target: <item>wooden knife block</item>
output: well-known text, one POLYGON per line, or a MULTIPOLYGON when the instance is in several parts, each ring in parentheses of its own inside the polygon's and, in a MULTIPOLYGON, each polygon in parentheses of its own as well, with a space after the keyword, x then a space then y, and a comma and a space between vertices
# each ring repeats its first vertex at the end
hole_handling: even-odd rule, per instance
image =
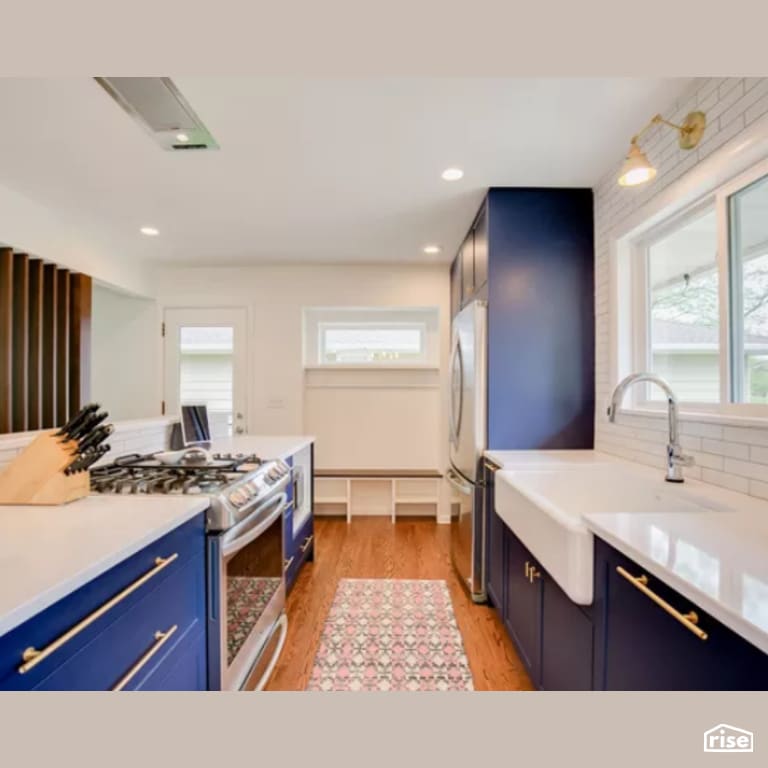
POLYGON ((76 458, 74 454, 77 448, 77 441, 62 441, 53 430, 37 437, 0 473, 0 505, 53 505, 64 504, 88 495, 90 491, 90 473, 85 471, 70 475, 64 475, 64 469, 76 458))

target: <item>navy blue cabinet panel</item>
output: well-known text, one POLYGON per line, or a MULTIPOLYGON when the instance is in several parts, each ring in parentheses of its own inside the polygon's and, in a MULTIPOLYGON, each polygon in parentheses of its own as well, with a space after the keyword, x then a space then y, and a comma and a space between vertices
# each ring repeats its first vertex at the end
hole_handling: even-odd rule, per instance
POLYGON ((488 480, 486 488, 486 516, 488 536, 487 549, 487 579, 486 590, 492 604, 503 614, 504 589, 505 581, 505 544, 507 527, 495 511, 494 504, 494 496, 493 473, 488 471, 487 476, 488 480))
POLYGON ((291 508, 287 511, 284 519, 285 563, 286 590, 291 589, 304 563, 314 559, 314 526, 313 519, 314 485, 312 481, 314 464, 314 446, 310 446, 308 458, 306 452, 298 453, 287 461, 293 467, 290 497, 292 501, 291 508), (301 521, 296 520, 298 514, 305 515, 301 521))
MULTIPOLYGON (((204 515, 200 514, 62 599, 39 614, 0 638, 0 689, 20 690, 36 688, 118 622, 130 611, 147 600, 154 600, 153 593, 173 595, 172 601, 181 603, 181 593, 191 590, 195 607, 185 604, 191 614, 204 609, 203 591, 204 515), (140 585, 94 621, 76 634, 33 668, 22 675, 18 670, 27 648, 44 649, 117 595, 151 573, 140 585), (193 581, 188 583, 176 577, 182 571, 193 575, 193 581), (162 593, 158 592, 169 580, 173 586, 162 593), (159 559, 166 564, 158 569, 159 559)), ((117 661, 113 682, 123 673, 122 658, 117 661)), ((139 657, 145 648, 146 643, 137 646, 135 656, 139 657)), ((99 679, 106 688, 111 682, 99 679)))
POLYGON ((726 627, 681 595, 602 541, 597 539, 594 614, 596 626, 595 687, 610 690, 768 690, 768 656, 726 627), (623 573, 633 577, 646 576, 646 587, 681 614, 697 613, 697 626, 707 634, 706 639, 700 638, 636 587, 623 573))
POLYGON ((540 679, 541 639, 541 601, 542 591, 540 578, 534 579, 529 578, 530 568, 536 566, 533 557, 515 535, 508 531, 506 538, 506 575, 504 623, 534 683, 538 686, 540 679))
POLYGON ((552 578, 545 574, 543 578, 542 617, 541 684, 543 690, 591 690, 593 685, 593 623, 588 611, 572 602, 552 578))
POLYGON ((167 656, 141 683, 136 686, 136 690, 155 691, 193 691, 206 689, 206 678, 205 629, 197 623, 187 631, 172 648, 167 656))
POLYGON ((488 347, 488 447, 494 449, 593 448, 594 394, 594 265, 592 193, 589 189, 492 188, 488 194, 488 347))

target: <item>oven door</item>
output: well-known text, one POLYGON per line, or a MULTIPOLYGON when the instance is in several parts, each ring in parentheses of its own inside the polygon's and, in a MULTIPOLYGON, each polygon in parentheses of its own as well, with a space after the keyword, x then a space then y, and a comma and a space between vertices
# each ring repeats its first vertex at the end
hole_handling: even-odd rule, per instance
POLYGON ((267 642, 277 627, 285 606, 285 586, 283 570, 283 514, 287 504, 287 494, 281 493, 262 504, 230 530, 208 537, 208 624, 209 690, 237 690, 243 687, 267 642))

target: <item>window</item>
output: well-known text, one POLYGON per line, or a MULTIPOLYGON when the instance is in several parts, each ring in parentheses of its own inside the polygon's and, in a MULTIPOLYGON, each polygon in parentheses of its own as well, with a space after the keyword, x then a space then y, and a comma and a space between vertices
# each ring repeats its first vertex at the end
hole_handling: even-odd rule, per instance
POLYGON ((425 340, 425 326, 421 324, 344 324, 320 323, 320 363, 327 364, 371 364, 387 362, 422 362, 424 358, 425 340))
POLYGON ((768 403, 768 175, 730 197, 730 216, 731 332, 731 342, 735 400, 750 403, 768 403))
POLYGON ((324 366, 395 367, 432 367, 438 365, 437 321, 438 313, 436 308, 307 308, 304 312, 304 354, 306 367, 324 366))
MULTIPOLYGON (((719 313, 716 216, 713 209, 698 216, 647 246, 648 302, 651 369, 668 381, 681 400, 700 402, 718 402, 720 395, 719 330, 719 313)), ((650 399, 663 399, 663 393, 655 386, 648 391, 650 399)))
MULTIPOLYGON (((630 284, 622 283, 632 297, 632 360, 623 359, 626 367, 634 371, 649 370, 667 380, 681 401, 712 409, 768 405, 768 161, 764 163, 691 206, 682 214, 656 225, 631 241, 628 269, 630 284)), ((655 406, 665 399, 657 387, 637 388, 635 404, 655 406)))

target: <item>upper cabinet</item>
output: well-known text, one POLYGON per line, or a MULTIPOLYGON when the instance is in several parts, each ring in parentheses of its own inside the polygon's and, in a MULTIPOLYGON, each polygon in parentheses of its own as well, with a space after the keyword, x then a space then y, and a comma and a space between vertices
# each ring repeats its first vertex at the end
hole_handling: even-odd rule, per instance
POLYGON ((473 300, 488 301, 487 384, 487 446, 492 449, 566 449, 593 448, 595 340, 594 292, 593 199, 590 188, 490 188, 462 244, 451 271, 452 309, 454 315, 473 300))
POLYGON ((488 262, 488 235, 486 206, 484 205, 466 236, 453 263, 451 274, 452 316, 472 300, 485 298, 487 294, 488 262))

